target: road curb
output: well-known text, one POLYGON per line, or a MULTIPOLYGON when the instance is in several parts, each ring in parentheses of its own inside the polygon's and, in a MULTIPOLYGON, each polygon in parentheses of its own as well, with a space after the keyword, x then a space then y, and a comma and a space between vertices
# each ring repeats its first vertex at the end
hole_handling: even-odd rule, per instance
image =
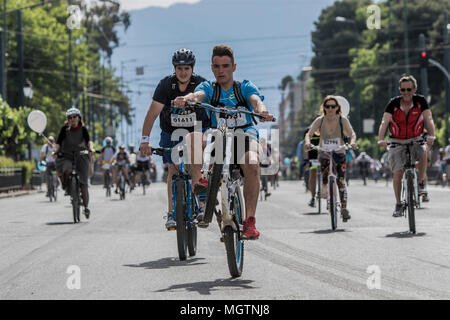
POLYGON ((28 195, 39 193, 43 193, 45 191, 39 190, 22 190, 20 191, 11 192, 5 193, 0 193, 0 199, 11 198, 28 195))

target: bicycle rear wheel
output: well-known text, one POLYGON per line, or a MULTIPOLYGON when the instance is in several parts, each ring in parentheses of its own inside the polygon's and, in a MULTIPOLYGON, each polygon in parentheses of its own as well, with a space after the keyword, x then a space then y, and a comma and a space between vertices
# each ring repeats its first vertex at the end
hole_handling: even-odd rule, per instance
POLYGON ((414 192, 414 179, 412 175, 408 173, 407 178, 407 196, 408 206, 407 204, 408 214, 409 228, 411 232, 415 234, 416 233, 415 218, 415 204, 414 197, 415 199, 414 192))
POLYGON ((241 238, 240 230, 239 226, 243 224, 243 220, 242 199, 240 189, 235 192, 233 204, 232 208, 234 216, 234 221, 236 225, 237 230, 236 231, 230 226, 226 226, 224 230, 224 235, 223 237, 225 245, 229 270, 231 277, 240 277, 242 273, 243 269, 244 257, 244 242, 241 238))
POLYGON ((176 182, 176 190, 175 188, 176 196, 175 211, 177 227, 176 229, 177 235, 177 242, 179 257, 181 261, 186 260, 186 253, 188 245, 188 231, 186 217, 186 210, 187 206, 186 201, 186 188, 184 180, 178 179, 176 182))
POLYGON ((211 223, 212 219, 217 200, 217 195, 220 185, 220 181, 223 165, 224 164, 218 164, 214 163, 211 171, 211 175, 209 180, 207 194, 207 199, 205 209, 205 215, 204 222, 211 223))
POLYGON ((332 179, 330 179, 329 184, 329 201, 331 221, 332 230, 336 230, 337 226, 337 212, 336 199, 335 181, 332 179))

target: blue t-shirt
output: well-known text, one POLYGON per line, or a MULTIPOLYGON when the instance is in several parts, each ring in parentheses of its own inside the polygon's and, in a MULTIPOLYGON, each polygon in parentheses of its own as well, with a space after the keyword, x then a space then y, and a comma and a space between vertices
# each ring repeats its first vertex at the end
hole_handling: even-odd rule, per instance
MULTIPOLYGON (((259 139, 259 134, 257 130, 253 125, 253 120, 251 115, 247 114, 238 114, 238 117, 234 119, 230 119, 231 122, 227 122, 230 128, 237 127, 241 127, 249 124, 249 126, 243 129, 245 133, 256 137, 255 138, 259 139)), ((257 87, 249 80, 244 80, 241 84, 241 92, 247 104, 250 111, 254 111, 249 101, 249 97, 254 94, 259 96, 263 101, 264 97, 260 93, 257 87)), ((234 94, 233 86, 226 92, 222 87, 220 93, 219 104, 229 107, 234 107, 239 103, 234 94)), ((194 92, 203 91, 205 94, 205 98, 203 102, 210 104, 213 96, 213 86, 211 81, 204 81, 197 86, 194 92)), ((211 120, 211 127, 217 127, 217 123, 216 114, 208 110, 207 113, 211 120)))

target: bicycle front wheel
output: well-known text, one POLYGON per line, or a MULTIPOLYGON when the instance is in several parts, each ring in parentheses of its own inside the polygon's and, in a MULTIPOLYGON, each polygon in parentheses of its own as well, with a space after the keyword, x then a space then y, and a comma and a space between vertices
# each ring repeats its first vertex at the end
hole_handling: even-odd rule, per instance
POLYGON ((234 197, 233 205, 233 209, 234 221, 236 225, 237 230, 235 230, 230 226, 225 226, 223 238, 225 245, 229 270, 231 277, 240 277, 242 273, 243 269, 244 257, 244 242, 241 237, 240 230, 239 226, 243 224, 243 212, 242 199, 241 195, 240 190, 237 190, 234 197))
POLYGON ((336 197, 335 182, 332 178, 329 182, 329 207, 331 219, 331 222, 332 230, 336 230, 337 226, 337 214, 336 197))
POLYGON ((416 233, 415 218, 415 204, 414 197, 415 199, 414 192, 414 183, 413 176, 409 174, 408 176, 407 174, 407 196, 408 206, 407 204, 408 214, 409 228, 411 232, 415 234, 416 233))
POLYGON ((184 180, 180 179, 176 181, 176 190, 175 188, 176 196, 175 211, 177 227, 176 226, 177 238, 177 242, 179 257, 181 261, 186 260, 186 254, 188 243, 188 233, 186 217, 186 210, 187 206, 186 201, 186 188, 184 180))
POLYGON ((205 219, 204 217, 205 222, 210 223, 212 220, 213 215, 216 205, 217 199, 217 195, 220 185, 220 180, 222 172, 223 164, 218 164, 214 163, 212 169, 210 179, 208 184, 207 199, 205 209, 205 219))
POLYGON ((74 223, 78 223, 80 220, 80 201, 79 194, 80 194, 78 182, 76 178, 72 178, 71 181, 71 191, 72 201, 73 217, 74 223))

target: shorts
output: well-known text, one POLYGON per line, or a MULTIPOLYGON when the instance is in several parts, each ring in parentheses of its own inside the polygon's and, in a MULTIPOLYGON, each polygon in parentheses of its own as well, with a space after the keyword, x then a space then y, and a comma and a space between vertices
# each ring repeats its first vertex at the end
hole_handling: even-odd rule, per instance
POLYGON ((137 161, 137 171, 138 171, 147 170, 145 171, 149 170, 149 161, 137 161))
POLYGON ((115 169, 116 167, 116 172, 119 173, 123 166, 127 171, 128 167, 127 163, 123 164, 120 164, 116 163, 115 169))
MULTIPOLYGON (((80 183, 87 185, 90 171, 90 159, 89 155, 80 155, 77 160, 76 165, 76 170, 77 168, 80 183)), ((72 160, 62 157, 58 157, 56 161, 56 166, 58 173, 62 175, 66 171, 72 170, 72 160)))
MULTIPOLYGON (((183 141, 183 137, 179 137, 179 141, 173 141, 171 138, 172 134, 161 131, 160 142, 159 144, 161 148, 172 148, 174 147, 183 141)), ((174 164, 171 153, 166 152, 163 156, 163 163, 166 164, 174 164)))
MULTIPOLYGON (((389 158, 389 162, 391 167, 392 172, 401 171, 406 163, 406 146, 399 145, 394 147, 389 148, 388 154, 389 158)), ((411 154, 413 162, 417 161, 421 158, 425 151, 427 145, 414 144, 411 148, 411 154)), ((416 140, 416 138, 412 138, 414 139, 400 140, 392 139, 392 142, 401 142, 405 143, 410 142, 416 140)))

